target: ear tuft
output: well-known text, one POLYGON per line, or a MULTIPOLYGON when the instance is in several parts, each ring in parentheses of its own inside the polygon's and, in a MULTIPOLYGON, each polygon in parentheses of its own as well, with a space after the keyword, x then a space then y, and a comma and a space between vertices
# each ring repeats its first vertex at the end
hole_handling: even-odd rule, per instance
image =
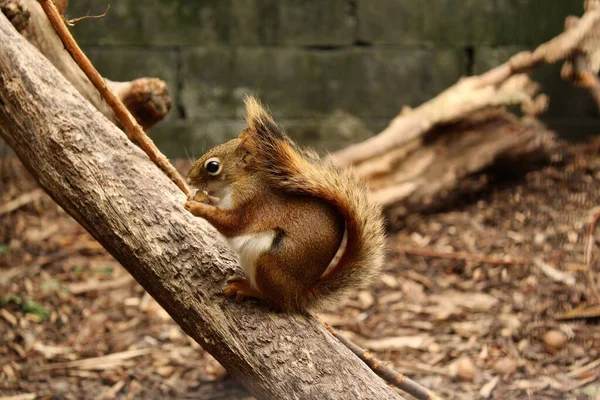
POLYGON ((247 126, 246 133, 251 135, 254 134, 264 137, 271 136, 279 138, 283 138, 284 134, 280 127, 277 125, 269 111, 254 96, 248 95, 244 100, 246 108, 246 116, 245 121, 247 126))
POLYGON ((257 98, 251 95, 247 95, 244 100, 245 105, 246 109, 246 116, 245 121, 248 128, 255 131, 260 129, 261 127, 270 125, 274 124, 273 118, 266 108, 261 104, 257 98))
POLYGON ((284 131, 274 122, 273 118, 266 108, 262 106, 258 100, 252 96, 247 96, 244 100, 246 108, 246 121, 247 127, 239 134, 240 144, 239 148, 245 150, 250 154, 252 158, 263 161, 268 159, 268 154, 272 152, 283 143, 292 145, 284 131))

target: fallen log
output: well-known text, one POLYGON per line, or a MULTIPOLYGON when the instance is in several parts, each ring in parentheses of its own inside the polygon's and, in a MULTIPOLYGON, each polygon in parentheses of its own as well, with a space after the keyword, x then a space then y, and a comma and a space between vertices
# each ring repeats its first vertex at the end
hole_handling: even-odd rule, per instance
POLYGON ((331 157, 341 165, 352 165, 359 176, 368 182, 392 222, 412 212, 438 204, 455 191, 461 182, 494 166, 523 164, 548 156, 555 146, 555 137, 535 117, 546 110, 549 99, 539 92, 541 87, 530 79, 529 74, 538 65, 566 60, 562 77, 576 81, 588 89, 596 99, 600 94, 600 81, 596 75, 600 66, 600 8, 597 0, 587 0, 585 14, 580 18, 568 17, 565 32, 531 52, 519 52, 507 62, 482 75, 464 78, 431 100, 412 110, 405 110, 390 122, 388 127, 376 136, 333 153, 331 157), (509 111, 509 107, 520 108, 524 116, 520 117, 509 111))
POLYGON ((390 399, 401 398, 311 316, 288 316, 269 312, 260 305, 249 302, 238 304, 223 296, 222 291, 226 278, 238 270, 234 257, 224 242, 211 226, 186 212, 183 207, 185 196, 120 130, 85 100, 49 62, 18 33, 4 16, 0 14, 0 133, 44 190, 99 241, 159 303, 181 327, 257 397, 263 399, 291 398, 296 399, 390 399))
MULTIPOLYGON (((104 101, 95 88, 79 67, 64 48, 63 44, 51 25, 37 0, 0 0, 0 9, 11 22, 16 29, 48 59, 83 96, 114 123, 120 125, 111 109, 104 101)), ((165 117, 170 109, 171 101, 165 81, 155 78, 141 78, 128 82, 116 82, 105 79, 109 87, 123 102, 143 128, 147 130, 165 117)), ((63 14, 67 6, 67 0, 55 2, 63 14)))

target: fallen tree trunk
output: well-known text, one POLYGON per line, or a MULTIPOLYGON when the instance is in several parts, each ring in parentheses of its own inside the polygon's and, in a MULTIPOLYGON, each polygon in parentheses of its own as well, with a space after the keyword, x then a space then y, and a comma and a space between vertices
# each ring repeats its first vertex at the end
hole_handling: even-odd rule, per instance
POLYGON ((226 278, 238 270, 234 257, 215 230, 202 220, 192 216, 182 208, 186 197, 122 132, 105 118, 77 92, 51 64, 18 33, 4 16, 0 14, 0 134, 47 193, 97 239, 161 305, 181 327, 257 397, 263 399, 293 398, 298 399, 388 399, 401 398, 313 318, 272 313, 251 302, 239 304, 224 297, 222 291, 226 278))
POLYGON ((362 164, 356 168, 359 175, 367 179, 376 199, 386 207, 386 216, 393 226, 407 214, 442 206, 453 197, 462 193, 481 190, 485 183, 476 174, 494 166, 497 172, 504 169, 515 170, 547 156, 555 145, 554 136, 545 126, 534 118, 519 118, 499 109, 485 112, 478 112, 457 123, 433 129, 420 141, 415 141, 399 148, 403 153, 400 163, 393 159, 397 152, 377 160, 362 164))
MULTIPOLYGON (((43 54, 67 79, 82 95, 115 124, 120 124, 110 108, 101 97, 96 89, 64 48, 63 44, 50 23, 37 0, 0 0, 0 9, 7 17, 19 32, 43 54)), ((105 79, 109 87, 123 102, 141 126, 147 130, 165 117, 170 109, 171 101, 165 81, 155 78, 140 78, 130 82, 116 82, 105 79)), ((62 13, 67 8, 67 0, 55 2, 62 13)))
POLYGON ((431 100, 413 110, 405 110, 391 122, 385 130, 373 137, 332 154, 332 159, 343 165, 352 165, 359 176, 369 183, 376 199, 384 206, 391 223, 409 213, 438 204, 459 188, 461 182, 492 167, 503 166, 518 166, 549 155, 555 146, 555 137, 534 117, 547 109, 548 98, 539 92, 539 86, 529 78, 528 73, 538 65, 565 60, 564 78, 576 81, 588 89, 594 98, 600 98, 600 82, 596 75, 600 66, 600 2, 587 0, 585 16, 578 18, 568 17, 565 32, 531 52, 518 53, 507 62, 482 75, 465 78, 431 100), (525 116, 520 118, 506 110, 509 106, 521 108, 525 116))

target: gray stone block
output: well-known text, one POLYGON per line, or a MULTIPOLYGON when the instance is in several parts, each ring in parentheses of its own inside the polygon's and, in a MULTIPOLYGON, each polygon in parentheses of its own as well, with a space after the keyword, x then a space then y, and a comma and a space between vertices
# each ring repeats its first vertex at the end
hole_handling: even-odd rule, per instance
POLYGON ((423 6, 424 0, 398 0, 394 1, 386 0, 357 0, 358 32, 358 40, 369 43, 378 44, 406 44, 421 43, 424 41, 423 32, 423 24, 428 10, 423 6))
POLYGON ((533 46, 541 43, 562 32, 565 16, 570 15, 580 15, 582 11, 581 1, 575 0, 550 1, 544 0, 499 0, 493 1, 471 0, 358 0, 359 39, 373 44, 397 44, 430 43, 441 45, 502 45, 517 44, 533 46))
POLYGON ((495 43, 501 39, 500 31, 510 32, 512 27, 501 27, 509 14, 514 11, 514 7, 509 7, 503 12, 497 7, 497 3, 507 2, 505 0, 493 1, 465 0, 458 2, 451 0, 425 0, 426 13, 423 22, 423 30, 422 34, 425 41, 440 45, 466 45, 478 43, 495 43))
POLYGON ((209 149, 232 138, 237 137, 244 127, 243 119, 203 119, 194 121, 190 120, 180 120, 163 121, 159 123, 149 131, 149 135, 162 152, 170 159, 181 158, 196 159, 209 149))
POLYGON ((287 0, 276 2, 279 9, 279 23, 280 43, 295 45, 333 45, 350 44, 354 42, 355 36, 356 19, 353 13, 354 11, 349 1, 345 0, 287 0))
POLYGON ((177 56, 176 51, 170 50, 164 50, 166 51, 125 48, 108 48, 96 47, 83 49, 94 65, 103 76, 111 80, 118 81, 127 81, 143 77, 155 77, 164 80, 167 84, 168 90, 172 100, 172 107, 167 118, 172 118, 176 116, 176 102, 178 98, 177 69, 177 56))
POLYGON ((514 46, 491 47, 483 46, 475 48, 474 53, 473 73, 477 75, 481 74, 509 60, 511 56, 521 51, 528 50, 526 47, 513 45, 514 46))
MULTIPOLYGON (((532 48, 551 39, 564 31, 564 26, 565 18, 570 15, 581 16, 583 12, 583 1, 577 0, 563 0, 559 1, 537 0, 526 0, 523 7, 512 6, 516 11, 513 24, 506 18, 502 27, 514 32, 514 35, 507 35, 504 41, 497 43, 502 45, 520 44, 527 45, 532 48)), ((520 4, 520 0, 504 0, 504 2, 520 4)))
MULTIPOLYGON (((582 11, 581 0, 501 0, 491 1, 469 0, 357 0, 353 3, 346 0, 250 0, 244 1, 222 0, 120 0, 113 3, 105 18, 79 21, 73 30, 79 42, 90 44, 124 44, 173 46, 188 45, 199 46, 237 44, 283 44, 309 46, 328 46, 352 44, 356 39, 373 44, 406 44, 425 43, 462 45, 477 44, 497 45, 520 44, 532 46, 547 40, 562 31, 565 16, 580 15, 582 11)), ((89 14, 100 14, 106 10, 107 3, 93 0, 81 0, 70 4, 67 14, 70 18, 89 14)))
POLYGON ((230 41, 235 44, 261 44, 272 45, 277 44, 307 46, 327 46, 351 44, 355 39, 356 21, 351 4, 346 0, 249 0, 233 2, 231 12, 232 16, 230 41))
POLYGON ((280 117, 296 117, 321 112, 325 106, 324 77, 323 65, 319 58, 319 52, 301 49, 285 48, 244 47, 235 49, 225 48, 197 48, 183 51, 183 80, 184 84, 181 97, 186 113, 190 118, 223 117, 241 117, 243 113, 243 97, 247 94, 255 94, 270 107, 274 114, 280 117))
POLYGON ((382 48, 354 48, 323 52, 299 49, 281 48, 201 48, 185 51, 183 58, 183 88, 181 96, 186 113, 191 118, 243 116, 242 100, 245 94, 252 93, 259 96, 272 110, 278 118, 293 118, 322 116, 338 108, 345 110, 361 117, 390 117, 396 114, 403 105, 419 105, 458 80, 463 71, 464 59, 462 51, 442 50, 382 48))
POLYGON ((329 99, 334 106, 361 117, 381 117, 390 118, 397 114, 404 105, 418 106, 458 80, 462 76, 464 61, 462 52, 453 50, 437 50, 417 48, 400 48, 376 47, 367 49, 357 48, 328 53, 328 69, 326 82, 329 99))
MULTIPOLYGON (((283 44, 316 46, 348 44, 353 42, 356 22, 346 0, 332 0, 325 2, 317 0, 251 0, 245 1, 223 0, 121 0, 112 3, 105 18, 81 21, 72 29, 79 43, 94 44, 160 45, 165 46, 193 45, 198 46, 232 44, 283 44)), ((82 0, 71 3, 66 14, 71 18, 89 14, 98 15, 106 11, 106 3, 93 0, 82 0)))
MULTIPOLYGON (((182 29, 179 25, 178 7, 175 1, 170 4, 160 0, 121 0, 110 3, 110 8, 103 18, 78 21, 72 29, 73 34, 80 44, 109 44, 113 45, 166 44, 173 44, 178 42, 178 33, 182 29)), ((109 2, 90 0, 70 1, 66 14, 69 19, 87 15, 99 15, 106 11, 109 2)))
POLYGON ((183 84, 180 95, 181 103, 187 117, 194 119, 205 117, 221 118, 226 117, 233 117, 237 115, 236 108, 235 94, 232 89, 231 77, 233 73, 233 64, 234 60, 233 49, 222 47, 213 47, 209 48, 199 48, 182 50, 182 67, 180 79, 183 84))
POLYGON ((321 51, 287 48, 240 48, 235 52, 234 69, 232 77, 233 87, 233 93, 240 94, 249 88, 265 102, 276 116, 280 118, 292 118, 316 115, 322 113, 327 107, 327 95, 324 82, 326 65, 324 65, 321 51))
MULTIPOLYGON (((110 8, 104 18, 79 21, 72 30, 79 43, 90 44, 137 45, 153 45, 170 46, 192 44, 228 43, 230 39, 230 0, 207 0, 199 1, 177 0, 121 0, 110 3, 110 8)), ((89 14, 94 15, 102 14, 106 9, 108 3, 95 0, 80 0, 69 4, 66 15, 71 18, 89 14)))
POLYGON ((361 119, 342 110, 336 110, 324 117, 318 118, 289 119, 278 121, 292 139, 302 146, 306 146, 312 148, 321 153, 332 152, 345 147, 351 144, 364 140, 372 135, 372 131, 368 125, 361 119))

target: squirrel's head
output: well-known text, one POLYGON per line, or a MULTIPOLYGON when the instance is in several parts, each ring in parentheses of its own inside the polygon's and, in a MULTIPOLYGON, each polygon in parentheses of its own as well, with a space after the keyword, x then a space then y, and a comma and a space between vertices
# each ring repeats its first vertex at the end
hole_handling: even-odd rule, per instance
POLYGON ((187 181, 190 186, 206 192, 210 196, 222 199, 231 192, 231 186, 248 176, 251 171, 250 167, 257 152, 256 147, 257 142, 264 143, 269 142, 268 136, 282 134, 269 113, 255 98, 249 96, 245 99, 246 111, 246 122, 247 126, 241 133, 239 137, 217 146, 210 150, 197 160, 187 175, 187 181))
POLYGON ((197 160, 187 175, 187 181, 190 186, 206 192, 211 196, 218 198, 223 198, 232 184, 237 181, 244 172, 245 164, 243 150, 239 145, 241 140, 237 138, 217 146, 210 150, 197 160))

